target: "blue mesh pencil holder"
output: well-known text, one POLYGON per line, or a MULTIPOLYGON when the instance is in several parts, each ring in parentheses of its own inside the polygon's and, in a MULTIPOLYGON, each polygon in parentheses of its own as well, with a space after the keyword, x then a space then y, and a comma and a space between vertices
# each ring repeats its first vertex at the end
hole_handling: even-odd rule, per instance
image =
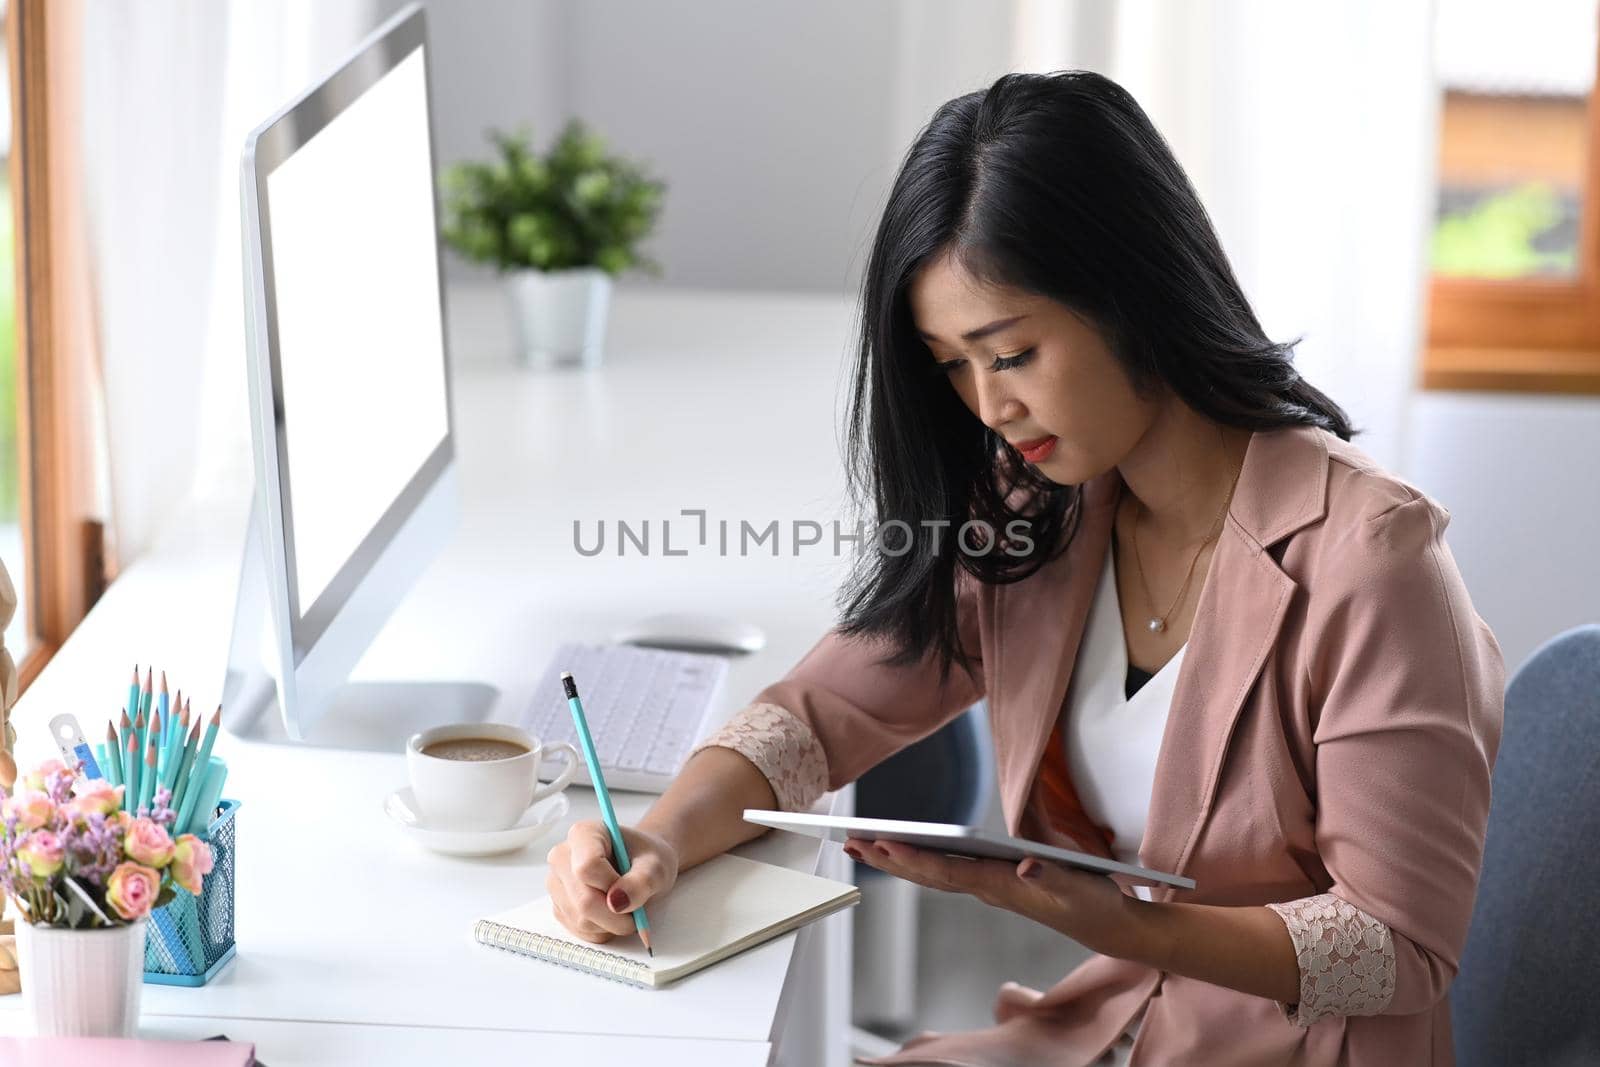
POLYGON ((197 987, 205 984, 231 960, 235 953, 235 889, 236 814, 240 801, 224 799, 202 838, 209 844, 213 858, 213 871, 203 879, 202 892, 198 897, 179 887, 172 902, 152 911, 147 928, 144 971, 145 983, 197 987))

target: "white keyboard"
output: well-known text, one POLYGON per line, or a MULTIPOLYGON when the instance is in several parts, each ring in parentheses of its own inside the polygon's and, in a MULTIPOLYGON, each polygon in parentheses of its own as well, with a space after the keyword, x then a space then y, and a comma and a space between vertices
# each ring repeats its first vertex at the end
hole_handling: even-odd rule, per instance
MULTIPOLYGON (((522 725, 546 742, 579 742, 559 676, 569 670, 574 676, 591 736, 609 789, 662 792, 681 767, 699 734, 727 672, 727 660, 721 656, 620 645, 568 643, 559 647, 541 677, 522 725)), ((587 770, 581 761, 575 781, 588 782, 587 770)))

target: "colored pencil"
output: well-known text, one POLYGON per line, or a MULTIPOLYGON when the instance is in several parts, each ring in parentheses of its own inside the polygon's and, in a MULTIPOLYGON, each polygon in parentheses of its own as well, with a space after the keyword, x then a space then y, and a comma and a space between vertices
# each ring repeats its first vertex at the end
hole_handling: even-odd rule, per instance
POLYGON ((198 778, 205 773, 219 726, 221 709, 219 705, 206 730, 190 770, 177 825, 182 826, 187 822, 187 818, 198 798, 200 782, 198 778))
POLYGON ((140 751, 143 752, 148 739, 148 729, 152 707, 152 690, 151 669, 147 667, 146 679, 140 694, 139 711, 144 723, 140 727, 140 751))
POLYGON ((120 742, 114 724, 108 723, 106 746, 107 752, 107 769, 112 786, 123 785, 121 750, 120 742))
POLYGON ((148 810, 151 806, 156 783, 158 755, 156 742, 153 738, 147 745, 145 762, 141 772, 140 799, 139 810, 148 810))
POLYGON ((176 768, 170 788, 173 797, 169 805, 176 812, 180 807, 189 775, 200 743, 200 726, 196 721, 175 764, 176 768))
POLYGON ((129 689, 128 701, 125 710, 125 724, 137 717, 139 697, 139 682, 136 663, 133 669, 133 677, 129 689))
POLYGON ((161 771, 161 783, 175 796, 176 781, 180 769, 189 728, 189 717, 181 702, 177 706, 177 728, 170 747, 166 754, 166 765, 161 771))
MULTIPOLYGON (((612 840, 616 870, 625 875, 631 868, 631 863, 602 773, 599 759, 591 737, 574 678, 570 672, 563 672, 561 678, 568 703, 603 819, 612 840)), ((642 905, 632 911, 637 932, 649 955, 653 957, 649 924, 645 909, 642 905)))
POLYGON ((131 812, 136 810, 139 785, 139 776, 138 740, 136 734, 129 737, 124 756, 124 767, 129 772, 123 799, 125 810, 131 812))
POLYGON ((209 757, 203 777, 199 776, 199 783, 192 793, 190 803, 192 808, 187 817, 176 823, 179 833, 191 833, 204 836, 219 800, 227 774, 226 762, 217 757, 209 757))
POLYGON ((176 693, 172 706, 173 712, 168 721, 170 727, 174 722, 179 724, 177 730, 169 735, 163 751, 163 781, 170 788, 169 776, 164 769, 181 753, 181 749, 188 730, 187 717, 184 712, 184 700, 180 688, 176 693))

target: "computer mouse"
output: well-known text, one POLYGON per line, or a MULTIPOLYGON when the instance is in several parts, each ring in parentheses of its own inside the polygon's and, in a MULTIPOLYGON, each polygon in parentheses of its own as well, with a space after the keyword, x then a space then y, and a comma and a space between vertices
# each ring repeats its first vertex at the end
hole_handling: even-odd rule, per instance
POLYGON ((758 626, 727 617, 694 613, 665 613, 641 618, 620 628, 614 635, 614 641, 640 646, 682 651, 724 654, 741 654, 759 651, 767 644, 764 632, 758 626))

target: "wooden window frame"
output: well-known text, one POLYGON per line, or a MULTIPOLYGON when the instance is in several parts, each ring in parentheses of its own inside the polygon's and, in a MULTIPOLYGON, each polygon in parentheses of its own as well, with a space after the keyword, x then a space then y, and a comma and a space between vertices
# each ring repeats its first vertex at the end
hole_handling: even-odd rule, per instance
POLYGON ((14 580, 25 584, 30 646, 18 668, 19 692, 25 691, 98 599, 106 584, 103 525, 93 514, 93 440, 86 374, 95 348, 89 303, 88 270, 81 189, 82 153, 68 131, 78 127, 79 93, 76 86, 82 13, 81 0, 8 0, 4 29, 10 64, 12 150, 9 165, 14 217, 17 332, 19 503, 26 567, 14 580))
POLYGON ((1574 394, 1600 394, 1600 92, 1591 91, 1586 111, 1587 159, 1581 196, 1578 270, 1571 279, 1496 280, 1434 276, 1429 283, 1427 340, 1421 375, 1422 388, 1574 394))

